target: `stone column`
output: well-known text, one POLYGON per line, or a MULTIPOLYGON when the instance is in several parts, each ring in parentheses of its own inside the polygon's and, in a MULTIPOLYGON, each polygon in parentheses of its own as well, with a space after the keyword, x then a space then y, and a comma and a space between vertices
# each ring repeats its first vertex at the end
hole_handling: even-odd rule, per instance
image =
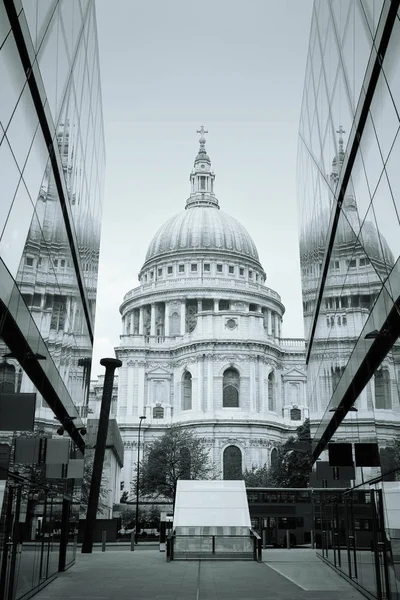
POLYGON ((138 416, 141 416, 145 414, 144 412, 145 408, 144 395, 145 371, 144 364, 139 364, 138 369, 138 416))
POLYGON ((207 360, 207 405, 206 410, 209 411, 213 411, 214 407, 213 406, 213 363, 212 356, 209 356, 207 360))
POLYGON ((258 366, 259 392, 258 397, 259 395, 258 410, 261 413, 264 409, 264 366, 263 362, 259 356, 258 361, 258 366))
POLYGON ((131 365, 127 365, 127 387, 126 391, 127 397, 127 405, 126 416, 131 416, 133 413, 133 404, 134 392, 133 388, 134 384, 134 367, 131 365))
POLYGON ((203 408, 203 383, 204 385, 203 378, 203 356, 199 356, 198 363, 198 390, 197 407, 196 407, 199 412, 202 412, 203 408))
POLYGON ((197 301, 197 311, 198 313, 202 311, 202 301, 203 300, 199 299, 197 301))
POLYGON ((139 335, 143 335, 144 329, 144 308, 142 305, 139 310, 139 335))
POLYGON ((170 335, 169 322, 169 303, 167 302, 165 302, 164 307, 164 334, 165 336, 169 336, 170 335))
POLYGON ((156 332, 155 330, 156 328, 156 305, 155 303, 151 303, 151 315, 150 330, 150 334, 151 336, 155 336, 156 332))
POLYGON ((219 306, 219 299, 215 299, 214 297, 214 312, 218 312, 219 306))
POLYGON ((249 363, 250 379, 250 383, 249 381, 250 386, 249 393, 249 407, 251 412, 255 412, 256 410, 256 397, 255 374, 255 365, 254 360, 251 356, 250 359, 249 363))
POLYGON ((269 336, 273 335, 272 334, 272 313, 271 309, 267 309, 267 331, 269 336))
POLYGON ((182 299, 181 302, 181 321, 180 334, 183 335, 185 334, 186 330, 186 299, 182 299))
POLYGON ((275 321, 275 338, 279 338, 279 317, 278 313, 274 313, 275 321))

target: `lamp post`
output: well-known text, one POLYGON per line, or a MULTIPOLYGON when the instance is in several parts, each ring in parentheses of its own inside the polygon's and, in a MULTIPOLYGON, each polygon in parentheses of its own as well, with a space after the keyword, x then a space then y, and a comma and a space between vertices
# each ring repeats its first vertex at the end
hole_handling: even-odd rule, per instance
POLYGON ((136 507, 135 530, 135 541, 136 545, 138 542, 139 522, 138 524, 139 518, 139 479, 140 461, 139 463, 140 457, 140 435, 142 422, 147 416, 141 416, 139 420, 138 441, 137 464, 137 474, 136 497, 136 507))

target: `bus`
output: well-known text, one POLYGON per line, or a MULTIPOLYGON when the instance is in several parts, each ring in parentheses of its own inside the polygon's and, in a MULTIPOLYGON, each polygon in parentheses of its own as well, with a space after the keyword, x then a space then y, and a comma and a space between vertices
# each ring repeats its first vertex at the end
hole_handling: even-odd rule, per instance
POLYGON ((311 489, 301 488, 246 488, 252 528, 262 537, 264 545, 277 547, 286 546, 287 540, 287 531, 289 531, 290 547, 312 543, 313 513, 311 489))
POLYGON ((267 546, 284 547, 287 543, 287 532, 289 532, 290 547, 308 545, 314 542, 317 547, 332 546, 334 534, 338 545, 347 546, 349 535, 357 538, 357 548, 367 548, 371 546, 373 530, 373 520, 371 500, 371 492, 367 490, 348 490, 341 488, 246 488, 252 528, 258 532, 267 546))

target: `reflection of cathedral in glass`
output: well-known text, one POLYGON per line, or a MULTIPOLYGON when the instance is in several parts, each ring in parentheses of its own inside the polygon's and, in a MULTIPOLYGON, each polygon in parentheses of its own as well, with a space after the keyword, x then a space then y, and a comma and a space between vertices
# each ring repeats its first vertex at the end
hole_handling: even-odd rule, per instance
MULTIPOLYGON (((0 205, 0 431, 2 451, 0 486, 0 519, 2 532, 13 531, 15 535, 7 535, 0 586, 2 597, 30 597, 75 560, 76 544, 75 532, 79 518, 83 469, 84 437, 93 343, 105 155, 95 5, 94 1, 42 2, 38 0, 0 2, 0 70, 2 77, 0 88, 0 179, 2 187, 0 205)), ((114 499, 108 493, 107 514, 111 512, 114 499)))
POLYGON ((194 428, 198 435, 206 439, 218 470, 224 478, 239 478, 244 469, 271 463, 274 448, 290 434, 308 415, 305 391, 304 340, 282 338, 282 320, 284 308, 279 295, 265 285, 266 277, 254 242, 241 223, 220 209, 214 190, 215 177, 205 146, 204 128, 200 132, 200 146, 190 177, 191 192, 184 209, 161 226, 150 243, 139 277, 140 286, 126 293, 120 309, 123 323, 123 334, 116 352, 123 364, 118 373, 119 380, 117 418, 125 446, 123 485, 128 490, 134 477, 137 454, 136 444, 139 416, 146 415, 142 430, 146 443, 172 423, 194 428))
POLYGON ((376 598, 398 596, 400 471, 400 343, 400 242, 399 163, 400 157, 399 2, 326 2, 314 0, 300 121, 297 178, 304 319, 306 327, 307 394, 312 432, 313 471, 309 483, 315 487, 336 487, 337 481, 343 482, 347 489, 326 501, 315 526, 323 557, 367 595, 376 598), (361 520, 351 508, 360 502, 365 506, 361 520), (366 545, 361 529, 373 533, 366 545), (345 539, 349 553, 340 552, 345 539), (343 514, 339 506, 348 504, 343 514))
MULTIPOLYGON (((358 210, 353 186, 350 181, 343 201, 334 246, 325 280, 324 294, 319 309, 319 318, 313 336, 314 348, 323 348, 323 352, 315 352, 315 359, 312 354, 308 366, 309 379, 308 398, 311 419, 318 419, 327 407, 343 373, 353 351, 355 341, 363 329, 385 281, 393 267, 395 260, 387 242, 382 233, 378 234, 376 225, 366 217, 363 222, 358 210)), ((300 238, 300 252, 303 288, 303 305, 306 340, 310 337, 327 238, 329 230, 330 208, 315 212, 312 220, 306 222, 300 238)), ((389 383, 396 381, 395 359, 388 355, 385 360, 361 394, 357 402, 358 409, 364 408, 389 409, 399 404, 398 387, 389 383)), ((330 189, 334 191, 343 161, 343 131, 340 127, 338 142, 338 158, 333 159, 330 177, 330 189)), ((386 415, 387 421, 393 417, 386 415)))
MULTIPOLYGON (((68 191, 77 256, 73 255, 58 198, 56 184, 50 165, 47 166, 36 203, 35 214, 32 220, 16 278, 22 296, 61 376, 82 417, 87 417, 87 398, 92 346, 87 324, 84 305, 79 288, 74 282, 76 259, 80 261, 90 319, 94 321, 99 249, 99 221, 79 195, 76 181, 80 167, 77 163, 73 145, 76 141, 72 133, 69 121, 59 126, 57 140, 68 191)), ((46 419, 46 404, 43 400, 42 407, 38 406, 37 419, 46 419)), ((30 391, 32 385, 28 379, 23 378, 22 391, 30 391)))

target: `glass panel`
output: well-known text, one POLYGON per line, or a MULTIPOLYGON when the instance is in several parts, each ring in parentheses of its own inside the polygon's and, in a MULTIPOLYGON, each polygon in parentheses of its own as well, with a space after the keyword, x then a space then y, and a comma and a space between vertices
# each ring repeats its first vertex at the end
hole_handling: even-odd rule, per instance
POLYGON ((29 229, 34 209, 26 189, 22 181, 21 181, 17 189, 13 204, 8 216, 0 241, 0 254, 10 273, 15 277, 17 272, 18 267, 29 229))
POLYGON ((4 5, 5 4, 1 4, 0 7, 0 52, 1 50, 1 46, 3 45, 4 41, 8 35, 11 30, 10 24, 7 15, 4 5))
POLYGON ((19 57, 13 34, 8 36, 0 50, 0 80, 2 83, 2 93, 0 107, 0 121, 6 130, 12 114, 24 87, 26 79, 19 57))

